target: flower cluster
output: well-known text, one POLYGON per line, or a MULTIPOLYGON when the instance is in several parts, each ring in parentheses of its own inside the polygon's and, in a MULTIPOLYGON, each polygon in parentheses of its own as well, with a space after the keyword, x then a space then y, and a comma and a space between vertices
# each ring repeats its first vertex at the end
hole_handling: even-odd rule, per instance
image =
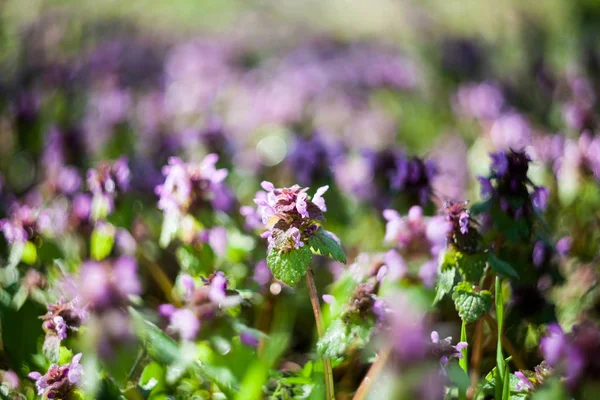
POLYGON ((534 185, 527 176, 531 159, 524 151, 509 150, 511 151, 494 153, 490 155, 492 159, 491 174, 488 178, 480 177, 482 197, 488 197, 497 202, 503 212, 515 219, 532 216, 534 209, 545 210, 548 198, 548 190, 544 187, 534 185))
POLYGON ((444 210, 447 222, 449 223, 449 228, 447 231, 447 241, 454 246, 460 251, 469 254, 475 253, 479 248, 479 240, 480 236, 476 228, 476 222, 471 218, 469 209, 467 207, 469 202, 461 202, 447 201, 444 210))
POLYGON ((468 346, 468 342, 460 342, 455 345, 452 345, 452 337, 447 337, 441 340, 437 331, 431 331, 431 344, 432 346, 431 351, 436 357, 440 357, 440 363, 444 368, 451 359, 463 358, 462 350, 468 346))
POLYGON ((402 217, 397 211, 388 209, 383 211, 383 216, 387 221, 386 228, 385 243, 397 247, 387 253, 385 259, 388 277, 394 280, 408 273, 406 263, 415 261, 420 263, 419 276, 427 286, 432 286, 435 282, 437 271, 437 259, 439 254, 446 246, 448 232, 450 227, 446 220, 442 216, 424 217, 422 208, 418 206, 412 206, 406 217, 402 217))
POLYGON ((67 338, 71 332, 80 330, 79 328, 85 320, 87 316, 87 307, 81 307, 79 298, 75 298, 74 300, 67 302, 62 296, 56 304, 48 304, 48 312, 40 318, 44 321, 42 326, 47 336, 56 336, 59 340, 63 340, 67 338))
POLYGON ((92 213, 97 219, 101 217, 109 214, 113 211, 115 206, 114 202, 117 194, 128 191, 131 177, 126 157, 122 157, 112 163, 104 162, 95 169, 88 170, 87 175, 87 185, 93 196, 92 213))
POLYGON ((547 333, 540 343, 540 349, 548 366, 556 370, 556 372, 564 376, 568 384, 571 388, 575 388, 583 381, 588 381, 597 382, 600 378, 600 363, 595 355, 600 351, 600 328, 594 323, 590 321, 586 321, 574 326, 571 333, 566 334, 558 324, 552 324, 548 326, 547 333))
POLYGON ((37 231, 36 227, 37 215, 37 211, 26 204, 22 205, 15 203, 10 210, 10 218, 0 220, 0 229, 8 243, 24 243, 35 235, 37 231))
POLYGON ((194 340, 200 331, 202 321, 213 318, 222 309, 232 307, 239 304, 241 300, 239 296, 227 294, 228 280, 224 273, 220 271, 213 274, 207 279, 203 279, 199 285, 195 279, 188 275, 182 275, 180 279, 181 286, 183 287, 183 295, 184 307, 178 308, 171 304, 162 304, 159 308, 159 313, 163 316, 169 319, 169 324, 168 329, 172 332, 177 334, 181 339, 188 340, 194 340))
POLYGON ((46 374, 42 375, 38 372, 30 372, 29 377, 35 381, 38 395, 50 399, 65 399, 69 398, 81 383, 83 372, 83 368, 79 363, 83 354, 79 353, 74 355, 70 363, 61 366, 53 364, 50 366, 46 374))
POLYGON ((289 188, 275 188, 273 183, 264 181, 261 185, 267 192, 266 199, 261 197, 255 199, 255 203, 258 205, 262 220, 269 230, 263 233, 262 237, 268 239, 269 251, 273 250, 284 253, 305 246, 308 242, 308 238, 320 228, 317 222, 325 219, 323 214, 327 209, 323 194, 327 191, 328 186, 320 187, 311 199, 307 193, 308 189, 295 185, 289 188))
POLYGON ((166 213, 174 213, 185 215, 207 205, 217 210, 227 211, 232 203, 223 182, 229 172, 225 169, 217 169, 218 154, 208 154, 201 163, 185 163, 177 157, 171 157, 167 166, 163 167, 162 173, 165 177, 165 182, 155 188, 155 192, 159 197, 158 207, 166 213))
POLYGON ((368 182, 362 182, 358 185, 359 191, 357 195, 382 208, 389 207, 391 202, 400 194, 412 204, 417 203, 423 206, 429 205, 432 192, 432 184, 437 172, 436 164, 432 160, 428 160, 417 157, 410 157, 395 149, 388 149, 379 152, 365 151, 363 155, 366 162, 365 168, 367 169, 366 175, 368 182))

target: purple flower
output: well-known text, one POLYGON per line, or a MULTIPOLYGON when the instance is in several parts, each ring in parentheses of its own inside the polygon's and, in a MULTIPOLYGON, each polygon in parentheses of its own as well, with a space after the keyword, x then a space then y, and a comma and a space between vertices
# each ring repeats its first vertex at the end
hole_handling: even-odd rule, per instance
POLYGON ((270 270, 267 265, 266 260, 261 260, 255 265, 254 272, 252 279, 261 286, 266 286, 270 281, 272 276, 270 270))
POLYGON ((103 309, 122 304, 127 302, 129 296, 141 294, 141 286, 137 274, 137 264, 133 258, 126 256, 121 256, 112 263, 106 261, 102 262, 88 261, 82 264, 80 271, 79 285, 78 286, 82 297, 94 310, 103 309))
POLYGON ((209 299, 214 303, 218 304, 223 301, 226 297, 226 293, 228 281, 224 273, 220 271, 211 276, 209 280, 209 299))
POLYGON ((229 172, 225 169, 216 169, 216 164, 219 156, 215 154, 209 154, 199 163, 185 163, 177 157, 170 157, 167 165, 162 170, 165 180, 164 184, 159 185, 155 188, 155 192, 159 197, 158 207, 166 213, 173 212, 179 213, 184 215, 193 210, 209 204, 216 209, 227 210, 230 203, 223 182, 229 172))
POLYGON ((532 199, 533 204, 537 209, 542 210, 542 211, 546 209, 548 197, 549 197, 549 193, 547 188, 543 187, 536 187, 531 197, 532 199))
POLYGON ((542 265, 546 259, 547 253, 547 249, 545 243, 542 241, 537 241, 534 246, 532 256, 533 264, 537 267, 543 266, 542 265))
POLYGON ((20 205, 16 203, 9 208, 9 219, 0 219, 0 229, 3 233, 7 242, 11 244, 16 243, 24 243, 33 236, 37 229, 35 229, 38 212, 27 205, 20 205))
POLYGON ((241 342, 245 345, 249 347, 254 347, 252 348, 258 347, 259 343, 259 339, 253 334, 247 331, 243 331, 240 335, 241 342))
POLYGON ((449 361, 454 358, 463 358, 462 350, 468 346, 468 343, 464 342, 458 342, 455 346, 451 344, 452 342, 452 337, 448 337, 444 339, 440 339, 437 331, 432 331, 430 337, 431 335, 432 347, 432 351, 434 355, 440 357, 440 363, 444 368, 449 361))
POLYGON ((10 391, 18 389, 20 385, 20 381, 18 376, 14 371, 10 370, 5 370, 7 371, 1 371, 1 376, 2 384, 6 386, 10 391))
POLYGON ((464 211, 459 214, 459 221, 460 231, 463 235, 468 233, 469 227, 469 214, 467 210, 464 211))
POLYGON ((502 177, 508 172, 508 167, 509 165, 507 155, 503 152, 499 152, 497 153, 491 153, 490 156, 492 160, 492 165, 491 167, 497 176, 502 177))
POLYGON ((571 247, 572 242, 571 237, 567 236, 562 238, 556 243, 556 248, 558 253, 563 256, 567 255, 571 247))
POLYGON ((548 327, 546 336, 540 340, 540 348, 547 363, 550 367, 555 367, 567 348, 567 339, 561 328, 558 324, 550 324, 548 327))
POLYGON ((520 371, 514 372, 515 376, 520 380, 517 384, 517 390, 534 390, 535 388, 534 384, 520 371))
POLYGON ((322 196, 329 188, 329 186, 325 185, 327 186, 320 187, 316 192, 312 199, 312 202, 322 211, 326 213, 327 209, 324 198, 322 196))
POLYGON ((61 399, 68 398, 75 388, 81 384, 81 378, 83 374, 83 368, 79 363, 83 354, 79 353, 72 357, 71 363, 60 366, 52 364, 45 375, 42 375, 38 372, 31 372, 28 376, 35 381, 38 395, 51 399, 61 399))
POLYGON ((169 329, 173 331, 178 333, 181 338, 185 340, 193 340, 197 335, 200 328, 200 322, 195 313, 188 309, 176 309, 170 317, 170 322, 169 329))
POLYGON ((385 255, 385 264, 387 268, 385 276, 388 280, 395 281, 402 278, 407 274, 408 268, 405 261, 401 255, 395 250, 389 250, 385 255))
POLYGON ((491 183, 490 179, 483 177, 478 177, 478 179, 481 185, 481 196, 484 197, 488 197, 492 195, 493 191, 493 187, 491 183))
POLYGON ((276 250, 285 252, 302 247, 307 243, 308 237, 312 235, 320 228, 315 222, 324 219, 323 210, 326 209, 325 202, 322 196, 328 187, 322 187, 318 189, 314 197, 318 203, 314 203, 306 193, 308 189, 295 185, 289 188, 275 188, 271 182, 264 181, 260 185, 267 191, 266 195, 256 196, 255 201, 262 216, 262 220, 269 230, 260 236, 268 240, 270 250, 277 245, 276 250))
POLYGON ((78 331, 80 326, 83 324, 87 317, 87 307, 82 307, 80 304, 80 299, 76 298, 68 303, 64 298, 60 298, 56 304, 48 304, 48 312, 40 318, 44 321, 42 326, 47 335, 56 335, 61 341, 67 338, 70 331, 78 331))

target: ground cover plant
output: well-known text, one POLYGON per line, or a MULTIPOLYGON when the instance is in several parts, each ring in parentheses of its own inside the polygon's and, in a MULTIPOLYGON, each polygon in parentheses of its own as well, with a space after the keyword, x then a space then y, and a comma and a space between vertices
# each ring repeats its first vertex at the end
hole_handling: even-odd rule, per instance
POLYGON ((378 0, 365 9, 335 0, 322 6, 308 1, 301 11, 291 4, 174 1, 168 8, 156 1, 156 12, 135 0, 132 8, 57 1, 24 8, 11 0, 0 11, 0 217, 0 397, 8 399, 355 399, 563 400, 600 398, 600 143, 598 103, 600 96, 599 10, 592 1, 554 2, 528 6, 512 0, 495 14, 481 8, 452 10, 437 0, 420 5, 378 0), (494 22, 496 16, 515 30, 506 37, 494 22))

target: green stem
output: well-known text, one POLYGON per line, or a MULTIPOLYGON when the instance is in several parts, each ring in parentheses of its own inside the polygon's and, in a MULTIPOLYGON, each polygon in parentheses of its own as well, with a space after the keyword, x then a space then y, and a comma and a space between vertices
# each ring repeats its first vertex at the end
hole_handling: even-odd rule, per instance
MULTIPOLYGON (((468 348, 466 347, 461 350, 462 352, 462 357, 459 361, 459 366, 463 369, 468 376, 468 348)), ((460 341, 463 342, 468 342, 467 338, 466 329, 466 324, 463 320, 461 328, 461 336, 460 341)))
POLYGON ((496 277, 495 286, 495 296, 496 316, 498 325, 497 342, 496 367, 496 399, 502 399, 503 381, 505 378, 505 368, 506 370, 505 362, 502 350, 502 336, 504 312, 504 305, 502 293, 502 281, 500 277, 496 277))
MULTIPOLYGON (((324 335, 319 298, 314 279, 314 273, 311 266, 309 267, 306 276, 308 289, 313 311, 314 314, 319 338, 320 338, 324 335)), ((326 400, 335 400, 335 396, 333 376, 331 361, 330 359, 323 359, 326 391, 327 395, 326 400)))

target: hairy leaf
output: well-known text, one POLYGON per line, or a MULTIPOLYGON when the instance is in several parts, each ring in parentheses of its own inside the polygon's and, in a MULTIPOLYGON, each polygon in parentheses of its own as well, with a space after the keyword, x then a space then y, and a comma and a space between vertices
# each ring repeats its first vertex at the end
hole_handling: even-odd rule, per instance
POLYGON ((312 250, 315 254, 319 254, 328 257, 345 264, 346 262, 346 258, 342 249, 339 243, 332 237, 330 233, 325 230, 321 228, 313 235, 309 239, 309 243, 312 250))
POLYGON ((456 269, 452 267, 450 268, 442 269, 438 277, 438 281, 436 287, 436 295, 434 300, 434 304, 440 301, 445 295, 451 291, 454 284, 456 269))
POLYGON ((490 310, 492 302, 491 295, 489 291, 474 292, 470 283, 466 282, 460 282, 454 289, 452 297, 455 303, 455 306, 462 320, 468 323, 474 322, 490 310))
POLYGON ((267 264, 274 276, 274 277, 291 286, 295 286, 305 274, 311 262, 312 258, 311 252, 307 245, 305 246, 285 253, 280 253, 274 250, 269 253, 267 257, 267 264))

